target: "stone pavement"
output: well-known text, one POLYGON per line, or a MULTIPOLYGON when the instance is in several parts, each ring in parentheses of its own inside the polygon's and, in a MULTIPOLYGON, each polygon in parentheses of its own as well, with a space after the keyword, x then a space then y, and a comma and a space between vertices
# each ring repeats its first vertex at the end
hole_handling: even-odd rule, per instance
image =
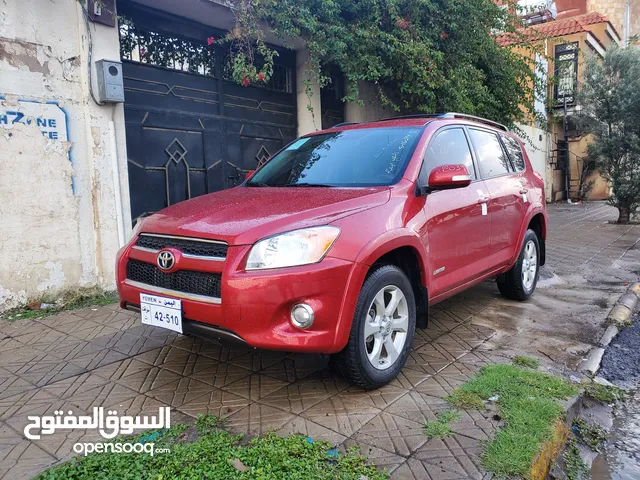
POLYGON ((582 206, 551 205, 547 264, 541 284, 532 301, 521 305, 501 299, 494 282, 487 282, 432 307, 428 329, 417 330, 409 360, 398 379, 386 387, 369 392, 351 386, 326 368, 327 357, 255 350, 244 347, 204 342, 140 324, 139 315, 119 310, 116 305, 72 311, 39 320, 0 321, 0 479, 30 478, 50 465, 71 458, 74 443, 100 441, 98 433, 81 431, 59 432, 29 442, 22 434, 28 415, 44 415, 60 409, 82 415, 99 405, 129 415, 152 414, 161 406, 171 406, 173 424, 192 421, 201 412, 227 418, 228 429, 252 435, 274 430, 281 434, 301 433, 346 448, 356 445, 376 464, 389 470, 393 479, 478 479, 490 477, 480 467, 481 442, 490 438, 498 425, 478 411, 465 412, 453 426, 456 435, 443 440, 428 440, 423 433, 423 424, 448 407, 443 397, 488 362, 502 361, 516 354, 530 353, 546 362, 552 369, 571 370, 597 337, 609 306, 627 282, 637 280, 640 267, 640 226, 618 226, 605 223, 615 217, 615 211, 600 203, 582 206))

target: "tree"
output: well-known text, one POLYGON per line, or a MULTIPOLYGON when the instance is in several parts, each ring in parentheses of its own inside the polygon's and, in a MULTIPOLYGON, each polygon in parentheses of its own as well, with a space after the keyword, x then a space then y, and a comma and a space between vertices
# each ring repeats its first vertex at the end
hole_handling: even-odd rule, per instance
POLYGON ((237 26, 228 36, 231 45, 241 45, 236 56, 236 81, 253 77, 253 67, 248 61, 246 36, 261 39, 259 21, 266 20, 271 30, 283 38, 303 40, 309 50, 312 67, 320 84, 325 84, 330 78, 322 73, 330 66, 337 66, 349 81, 349 88, 343 101, 356 101, 358 80, 375 84, 380 99, 399 112, 431 112, 458 111, 482 116, 511 125, 524 120, 533 110, 536 87, 543 91, 532 64, 532 55, 523 55, 499 45, 496 40, 497 32, 508 32, 517 36, 521 23, 511 10, 501 8, 490 0, 226 0, 236 15, 237 26))
POLYGON ((587 161, 593 162, 598 171, 611 184, 612 194, 608 202, 619 210, 618 223, 629 223, 631 216, 640 208, 640 50, 630 48, 626 49, 616 47, 608 50, 602 60, 592 56, 586 59, 585 71, 578 95, 578 103, 582 108, 576 116, 576 123, 581 133, 592 135, 592 141, 587 148, 587 161))

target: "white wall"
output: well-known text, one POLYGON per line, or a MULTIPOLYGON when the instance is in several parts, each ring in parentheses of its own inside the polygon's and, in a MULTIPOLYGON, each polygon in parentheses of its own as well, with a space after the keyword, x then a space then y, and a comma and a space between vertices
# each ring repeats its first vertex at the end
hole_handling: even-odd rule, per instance
MULTIPOLYGON (((109 288, 114 287, 114 258, 119 246, 108 125, 111 120, 115 122, 124 218, 130 219, 123 106, 97 106, 90 98, 88 84, 88 49, 87 34, 82 10, 77 0, 5 0, 0 18, 0 96, 4 97, 3 106, 20 109, 17 99, 41 102, 57 101, 67 114, 69 143, 46 139, 35 125, 16 125, 10 130, 0 129, 0 311, 45 294, 56 294, 68 288, 97 285, 109 288)), ((119 60, 117 29, 91 24, 93 42, 93 60, 103 58, 119 60)))
POLYGON ((548 161, 551 149, 551 138, 549 133, 539 128, 521 124, 517 126, 525 133, 521 137, 525 145, 525 148, 531 163, 534 170, 542 175, 545 182, 545 187, 546 201, 551 202, 552 171, 549 167, 548 161))

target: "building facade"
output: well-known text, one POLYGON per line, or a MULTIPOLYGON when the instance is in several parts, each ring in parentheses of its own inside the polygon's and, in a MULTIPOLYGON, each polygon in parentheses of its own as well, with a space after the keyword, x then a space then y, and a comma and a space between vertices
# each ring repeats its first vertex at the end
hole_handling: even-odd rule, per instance
MULTIPOLYGON (((329 86, 321 90, 308 73, 308 56, 301 42, 291 40, 287 49, 278 38, 266 32, 266 41, 279 52, 272 77, 266 85, 242 87, 229 79, 225 49, 214 41, 233 28, 235 20, 230 10, 218 0, 85 0, 5 0, 0 17, 0 311, 43 297, 84 286, 114 287, 114 260, 118 249, 126 242, 137 219, 188 198, 232 187, 296 136, 343 122, 370 121, 395 115, 380 105, 372 85, 359 84, 361 103, 343 104, 344 82, 337 71, 329 86)), ((536 170, 545 174, 550 137, 535 125, 528 125, 529 152, 536 170)))

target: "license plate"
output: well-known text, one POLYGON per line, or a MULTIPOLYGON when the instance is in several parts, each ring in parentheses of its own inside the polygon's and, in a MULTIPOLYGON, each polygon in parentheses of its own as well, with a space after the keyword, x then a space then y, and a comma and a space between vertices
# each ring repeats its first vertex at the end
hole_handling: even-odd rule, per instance
POLYGON ((171 298, 152 295, 141 293, 140 295, 141 315, 143 324, 150 325, 167 329, 182 333, 182 321, 181 300, 171 298))

